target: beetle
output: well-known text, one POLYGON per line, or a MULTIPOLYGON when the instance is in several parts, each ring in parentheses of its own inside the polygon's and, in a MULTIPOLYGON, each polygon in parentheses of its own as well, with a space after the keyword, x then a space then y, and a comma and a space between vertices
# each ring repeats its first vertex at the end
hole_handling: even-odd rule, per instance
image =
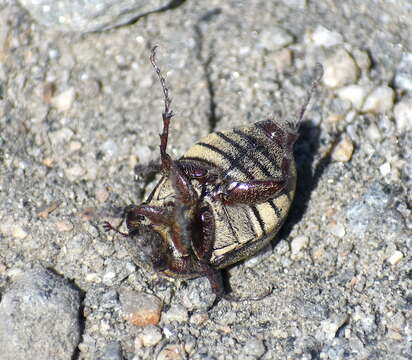
POLYGON ((146 200, 140 205, 130 205, 125 208, 121 222, 116 228, 106 221, 103 226, 106 231, 114 231, 126 237, 136 263, 168 277, 191 278, 206 276, 216 297, 234 300, 225 292, 222 280, 221 270, 255 254, 272 240, 284 222, 294 196, 296 181, 296 170, 293 154, 293 147, 298 137, 299 127, 312 94, 322 75, 322 67, 313 84, 295 121, 277 121, 270 119, 224 131, 213 132, 199 140, 179 160, 174 160, 167 151, 169 126, 174 114, 171 108, 171 101, 165 79, 156 62, 156 46, 152 49, 150 60, 160 82, 164 97, 163 126, 160 141, 161 178, 146 200), (125 219, 128 232, 118 230, 125 219))

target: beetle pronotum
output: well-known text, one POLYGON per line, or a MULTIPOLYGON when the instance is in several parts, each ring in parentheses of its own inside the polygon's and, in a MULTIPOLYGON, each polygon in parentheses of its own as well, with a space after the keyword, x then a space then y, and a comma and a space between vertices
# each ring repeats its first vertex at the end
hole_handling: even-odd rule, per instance
POLYGON ((163 128, 160 138, 161 179, 142 205, 130 205, 123 210, 128 232, 124 233, 106 222, 104 226, 106 231, 114 230, 128 238, 136 262, 140 265, 148 265, 154 270, 164 275, 187 278, 206 276, 214 293, 219 297, 234 299, 225 293, 222 283, 221 269, 253 255, 271 241, 285 220, 295 192, 296 170, 293 155, 293 147, 298 137, 298 130, 312 94, 322 75, 322 67, 318 66, 318 73, 295 121, 291 122, 270 119, 224 131, 213 132, 196 143, 178 160, 173 160, 167 151, 169 127, 173 115, 169 93, 165 80, 156 62, 156 46, 149 57, 160 82, 164 97, 163 128))

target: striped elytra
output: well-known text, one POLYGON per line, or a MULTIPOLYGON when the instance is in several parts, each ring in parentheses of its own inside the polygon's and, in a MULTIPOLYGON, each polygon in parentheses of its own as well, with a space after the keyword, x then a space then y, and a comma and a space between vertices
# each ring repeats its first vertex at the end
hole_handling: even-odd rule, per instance
POLYGON ((213 132, 199 140, 179 160, 173 160, 167 152, 169 126, 173 117, 170 105, 169 91, 155 60, 156 46, 152 51, 150 60, 160 81, 164 96, 163 129, 160 140, 161 179, 143 204, 127 206, 123 214, 129 232, 125 233, 105 222, 106 231, 113 230, 126 237, 129 250, 136 263, 166 276, 189 278, 204 276, 208 278, 213 292, 219 297, 231 300, 236 298, 226 294, 222 282, 221 269, 252 256, 271 241, 284 223, 294 195, 296 180, 296 171, 293 155, 293 146, 298 136, 298 129, 311 95, 322 75, 321 69, 306 98, 297 120, 293 122, 266 120, 224 131, 213 132))

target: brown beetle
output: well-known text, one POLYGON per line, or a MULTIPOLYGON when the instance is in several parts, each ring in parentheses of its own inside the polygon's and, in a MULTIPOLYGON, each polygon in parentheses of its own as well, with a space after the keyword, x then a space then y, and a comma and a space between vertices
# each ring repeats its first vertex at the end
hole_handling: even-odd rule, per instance
POLYGON ((106 231, 113 230, 127 237, 135 260, 141 266, 150 267, 155 271, 167 276, 187 278, 206 276, 214 293, 219 297, 234 299, 225 294, 220 270, 253 255, 271 241, 285 220, 294 195, 296 180, 296 170, 293 155, 293 146, 298 137, 298 129, 311 96, 321 77, 322 67, 312 86, 295 122, 277 122, 271 119, 225 131, 211 133, 194 145, 178 160, 173 160, 167 152, 169 125, 173 116, 168 88, 155 60, 156 50, 154 46, 150 59, 162 87, 164 96, 163 131, 160 137, 161 179, 143 204, 127 206, 124 212, 128 233, 123 233, 107 222, 103 225, 106 231))

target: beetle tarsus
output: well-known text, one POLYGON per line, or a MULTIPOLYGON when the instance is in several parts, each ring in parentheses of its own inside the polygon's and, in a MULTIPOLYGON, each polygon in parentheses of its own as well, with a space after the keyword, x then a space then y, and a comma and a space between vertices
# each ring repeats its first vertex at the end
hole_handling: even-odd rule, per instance
POLYGON ((127 237, 130 235, 127 233, 125 233, 119 230, 115 227, 114 227, 107 221, 103 223, 103 227, 106 233, 107 232, 113 231, 125 237, 127 237))

